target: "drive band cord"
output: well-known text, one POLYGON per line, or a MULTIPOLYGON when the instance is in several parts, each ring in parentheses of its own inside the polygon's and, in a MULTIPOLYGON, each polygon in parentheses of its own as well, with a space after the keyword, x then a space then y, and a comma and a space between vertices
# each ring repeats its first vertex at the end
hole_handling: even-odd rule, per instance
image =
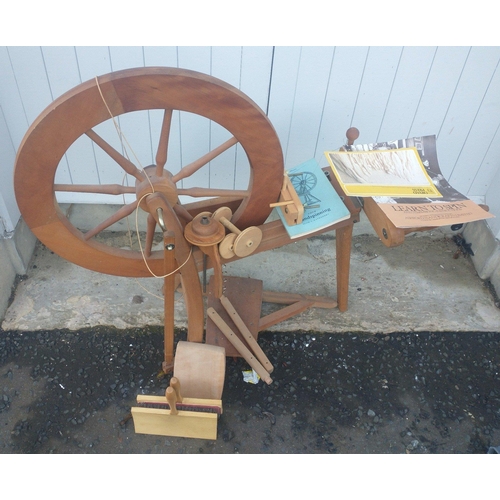
MULTIPOLYGON (((97 75, 95 79, 101 98, 110 116, 115 128, 121 144, 123 152, 129 161, 128 148, 131 152, 131 153, 135 159, 139 170, 143 172, 151 187, 152 191, 153 192, 144 194, 139 201, 135 210, 135 221, 137 238, 141 254, 145 265, 150 273, 153 277, 162 279, 176 273, 188 262, 192 255, 192 247, 191 245, 189 255, 185 261, 173 271, 167 274, 159 276, 152 271, 147 261, 141 241, 139 232, 138 215, 139 207, 143 199, 155 192, 154 187, 137 156, 127 140, 111 111, 107 103, 101 90, 97 75)), ((126 217, 127 222, 130 247, 132 250, 132 237, 128 217, 126 217)), ((162 300, 164 299, 148 290, 141 284, 137 281, 140 287, 144 289, 148 293, 162 300)), ((127 173, 125 174, 122 181, 123 186, 125 183, 127 173)), ((124 203, 125 205, 125 196, 122 194, 124 203)))

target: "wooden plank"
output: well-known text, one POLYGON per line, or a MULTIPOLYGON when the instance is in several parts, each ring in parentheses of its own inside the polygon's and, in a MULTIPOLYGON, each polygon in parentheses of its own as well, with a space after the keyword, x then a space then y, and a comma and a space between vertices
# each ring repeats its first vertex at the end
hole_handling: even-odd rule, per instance
POLYGON ((10 61, 9 47, 0 47, 0 103, 14 148, 17 150, 30 124, 23 108, 22 98, 18 90, 15 74, 10 61))
MULTIPOLYGON (((186 405, 210 406, 215 407, 220 407, 222 413, 222 403, 221 399, 205 398, 183 397, 182 403, 186 405)), ((167 403, 167 400, 165 396, 159 396, 142 394, 138 394, 136 398, 137 403, 159 403, 157 404, 167 403)))
POLYGON ((436 47, 404 47, 397 65, 396 73, 379 132, 377 141, 395 140, 409 137, 409 132, 422 95, 425 88, 426 80, 436 52, 436 47))
MULTIPOLYGON (((460 173, 455 174, 455 170, 457 161, 477 114, 491 80, 500 57, 500 47, 489 47, 477 48, 473 47, 467 59, 449 107, 438 136, 438 149, 440 157, 446 160, 440 162, 442 173, 455 188, 460 191, 467 191, 468 185, 462 181, 460 173)), ((464 168, 470 168, 469 164, 464 168)))
POLYGON ((470 123, 470 129, 464 129, 465 139, 459 143, 457 159, 449 179, 450 183, 459 191, 470 196, 483 193, 487 189, 500 165, 499 161, 494 162, 495 168, 491 168, 493 164, 484 164, 484 159, 490 146, 494 140, 500 121, 500 71, 499 67, 500 57, 500 50, 488 53, 491 63, 487 64, 483 72, 484 83, 482 89, 479 85, 472 87, 477 94, 478 107, 470 123), (486 88, 483 93, 484 84, 486 88))
MULTIPOLYGON (((211 57, 211 75, 237 88, 240 88, 241 60, 242 47, 233 47, 213 47, 211 57)), ((227 189, 234 189, 236 178, 240 173, 234 169, 237 156, 237 150, 243 158, 247 158, 244 152, 238 145, 235 145, 211 161, 208 166, 209 172, 209 186, 227 189)), ((233 136, 223 127, 213 122, 210 125, 210 149, 214 148, 231 138, 233 136)), ((242 170, 249 169, 248 162, 242 165, 242 170)))
MULTIPOLYGON (((181 146, 181 166, 187 165, 201 157, 210 151, 211 146, 210 141, 210 121, 201 116, 187 113, 182 113, 180 119, 180 131, 182 139, 181 146)), ((178 47, 179 67, 201 72, 210 75, 211 47, 187 47, 178 47)), ((209 169, 205 166, 195 174, 181 181, 181 187, 185 188, 192 187, 209 187, 209 169)))
MULTIPOLYGON (((82 81, 94 80, 97 77, 111 72, 112 70, 109 48, 104 46, 93 46, 91 47, 76 47, 75 49, 80 73, 82 81)), ((101 184, 122 184, 124 180, 124 173, 112 159, 99 147, 92 145, 92 150, 95 157, 99 177, 101 184)), ((94 130, 99 135, 118 151, 122 152, 122 149, 118 134, 111 120, 108 120, 103 123, 95 127, 94 130)), ((122 197, 105 198, 101 196, 94 195, 93 202, 123 203, 122 197)), ((90 139, 87 139, 87 143, 91 143, 90 139)), ((130 178, 130 185, 134 185, 130 178)))
POLYGON ((289 145, 289 135, 293 113, 295 89, 299 67, 301 47, 276 47, 273 64, 273 73, 270 90, 268 115, 279 137, 285 157, 286 157, 289 145))
MULTIPOLYGON (((54 99, 81 83, 78 65, 74 47, 62 46, 60 47, 42 47, 43 57, 52 93, 54 99)), ((63 177, 60 172, 61 167, 69 169, 70 176, 73 184, 99 184, 100 181, 93 149, 92 145, 87 138, 81 137, 74 142, 67 151, 56 174, 57 181, 63 177)), ((58 199, 61 200, 62 196, 58 193, 58 199)))
MULTIPOLYGON (((500 239, 500 197, 497 195, 500 191, 500 168, 499 168, 496 175, 493 180, 486 194, 485 200, 487 205, 490 207, 490 212, 498 215, 493 219, 489 219, 488 223, 494 235, 498 239, 500 239)), ((497 146, 497 151, 498 155, 494 158, 497 162, 500 157, 500 147, 497 146)), ((499 141, 495 143, 500 146, 499 141)))
POLYGON ((405 233, 403 229, 397 227, 389 220, 387 216, 373 199, 368 197, 364 199, 364 211, 372 226, 385 246, 390 247, 395 247, 401 245, 404 241, 405 237, 405 233))
POLYGON ((312 307, 315 304, 311 301, 307 301, 305 300, 303 301, 296 302, 279 310, 269 314, 261 318, 259 322, 259 331, 264 331, 268 329, 272 326, 286 320, 299 314, 312 307))
POLYGON ((285 159, 285 168, 291 168, 315 156, 318 136, 321 124, 329 80, 334 47, 302 47, 293 106, 293 113, 290 126, 289 142, 285 159))
POLYGON ((324 155, 324 151, 338 148, 346 143, 346 130, 353 125, 352 121, 359 87, 362 78, 368 47, 335 47, 331 72, 322 120, 318 138, 318 145, 314 156, 320 164, 327 164, 324 155), (346 81, 351 83, 346 86, 346 81))
MULTIPOLYGON (((0 228, 8 232, 14 231, 20 216, 20 212, 17 205, 13 189, 11 189, 12 181, 12 172, 7 168, 0 168, 0 187, 9 186, 9 189, 0 191, 0 217, 2 221, 0 228)), ((4 165, 14 165, 16 153, 12 144, 3 112, 0 106, 0 156, 4 165)))
MULTIPOLYGON (((132 113, 126 113, 120 116, 119 121, 120 127, 127 140, 127 146, 130 160, 139 168, 144 168, 154 163, 153 145, 149 122, 149 111, 137 111, 132 113)), ((142 47, 138 46, 124 47, 120 47, 110 46, 110 54, 111 66, 113 71, 144 66, 144 57, 142 47)), ((134 182, 133 179, 129 178, 130 183, 134 182)), ((154 149, 156 150, 156 138, 154 149)))
POLYGON ((155 66, 178 67, 177 47, 173 46, 143 46, 144 60, 145 66, 155 66))
POLYGON ((185 411, 181 410, 175 415, 171 415, 169 410, 165 410, 150 408, 132 407, 131 411, 134 423, 135 432, 139 434, 144 434, 168 436, 192 438, 217 440, 217 426, 218 418, 217 414, 200 412, 185 411))
POLYGON ((402 51, 402 47, 370 47, 367 56, 363 71, 363 75, 358 89, 358 93, 353 116, 353 125, 357 127, 367 139, 365 142, 376 142, 394 81, 398 61, 402 51))
MULTIPOLYGON (((241 65, 240 90, 247 95, 267 114, 269 99, 269 88, 270 84, 273 60, 273 47, 254 47, 242 46, 241 65)), ((248 166, 248 159, 245 152, 239 144, 236 148, 236 156, 234 166, 234 189, 245 189, 249 186, 251 172, 248 166)))
POLYGON ((240 90, 250 97, 265 113, 267 113, 269 98, 269 89, 272 70, 274 48, 267 46, 242 46, 241 65, 240 90))
POLYGON ((409 137, 417 136, 438 134, 441 127, 455 90, 469 52, 469 47, 438 47, 434 59, 433 63, 428 74, 426 83, 414 119, 413 123, 408 134, 409 137))
MULTIPOLYGON (((410 136, 433 134, 442 130, 438 142, 440 162, 446 175, 453 173, 453 185, 471 196, 485 196, 491 181, 500 167, 494 159, 498 140, 494 82, 488 83, 496 67, 496 47, 438 47, 429 67, 431 47, 335 47, 333 60, 319 132, 315 132, 317 143, 316 158, 323 160, 321 152, 343 144, 345 131, 350 125, 357 125, 362 133, 359 142, 366 142, 410 136), (486 152, 484 159, 475 157, 477 149, 486 152), (413 112, 410 130, 405 129, 413 112), (371 113, 366 112, 368 101, 371 113)), ((241 69, 241 89, 265 109, 272 63, 272 80, 270 88, 269 114, 286 151, 293 135, 300 130, 296 112, 300 100, 300 57, 309 50, 311 54, 333 48, 315 47, 137 47, 3 47, 0 54, 0 101, 14 146, 18 147, 28 125, 24 115, 31 120, 62 91, 67 74, 73 79, 74 65, 69 54, 75 52, 82 82, 122 67, 141 65, 183 66, 209 73, 224 66, 224 60, 216 53, 240 53, 241 61, 229 61, 227 70, 234 73, 236 67, 241 69), (62 55, 57 68, 57 61, 57 52, 62 55)), ((94 148, 101 183, 121 183, 122 172, 99 149, 94 148)), ((247 186, 248 177, 238 163, 243 156, 237 147, 236 171, 231 173, 238 188, 247 186)), ((80 195, 67 193, 68 201, 110 202, 115 198, 102 195, 80 195)), ((176 168, 180 163, 180 135, 172 141, 169 156, 176 168), (176 160, 174 144, 179 140, 179 156, 176 160)), ((150 140, 138 142, 153 151, 156 136, 152 127, 150 140)), ((305 136, 299 140, 309 143, 309 135, 316 127, 304 123, 305 136)), ((62 164, 57 173, 58 181, 64 183, 69 180, 60 177, 64 172, 62 164)), ((320 58, 318 66, 322 72, 328 64, 320 58)), ((306 101, 317 97, 304 92, 306 101)), ((299 144, 292 140, 290 153, 299 144)), ((77 168, 74 172, 84 174, 84 170, 77 168)), ((207 143, 204 152, 208 151, 212 145, 207 143)), ((183 130, 185 140, 189 126, 183 130)), ((111 141, 116 133, 110 129, 111 141)), ((314 83, 316 72, 309 77, 314 83)), ((212 182, 212 171, 207 179, 212 182)), ((314 112, 313 123, 318 119, 314 112)))
MULTIPOLYGON (((262 303, 262 291, 263 285, 262 281, 249 278, 223 276, 223 294, 228 297, 231 303, 238 313, 255 339, 258 340, 259 325, 262 303)), ((242 357, 237 350, 219 330, 212 320, 207 320, 206 329, 206 343, 226 348, 226 356, 233 357, 242 357)), ((213 308, 233 330, 238 338, 247 345, 245 340, 218 298, 215 297, 214 280, 211 279, 208 287, 207 302, 207 306, 213 308)))
POLYGON ((327 297, 308 295, 295 293, 277 292, 263 290, 262 302, 270 302, 278 304, 292 304, 304 300, 313 303, 313 307, 326 308, 333 308, 337 307, 337 303, 334 299, 327 297))
POLYGON ((30 46, 18 46, 8 48, 10 62, 14 71, 18 91, 21 96, 25 113, 29 124, 31 124, 46 107, 53 101, 53 97, 50 88, 49 82, 46 75, 44 63, 40 47, 30 46))
MULTIPOLYGON (((38 116, 54 99, 51 89, 49 80, 47 76, 41 47, 9 47, 9 55, 22 103, 29 125, 35 120, 38 116)), ((72 183, 71 173, 67 161, 66 157, 63 157, 56 174, 56 182, 61 183, 72 183)))

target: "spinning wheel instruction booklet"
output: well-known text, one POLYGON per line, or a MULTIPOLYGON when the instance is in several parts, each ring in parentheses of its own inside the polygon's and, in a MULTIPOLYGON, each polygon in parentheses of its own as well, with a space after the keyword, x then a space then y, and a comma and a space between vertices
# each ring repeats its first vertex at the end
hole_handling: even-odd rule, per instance
POLYGON ((281 220, 291 239, 306 235, 325 228, 350 217, 349 211, 323 171, 314 158, 291 169, 286 172, 297 193, 304 207, 304 213, 302 223, 295 225, 288 225, 282 211, 282 207, 275 208, 281 220))

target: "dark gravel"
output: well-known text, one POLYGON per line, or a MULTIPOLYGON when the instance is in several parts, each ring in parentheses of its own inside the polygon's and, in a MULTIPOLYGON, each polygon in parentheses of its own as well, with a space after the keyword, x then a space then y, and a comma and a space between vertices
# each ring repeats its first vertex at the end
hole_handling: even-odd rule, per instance
MULTIPOLYGON (((34 332, 0 331, 0 452, 14 454, 152 453, 229 454, 237 453, 352 454, 485 454, 491 446, 500 446, 500 333, 416 333, 392 335, 288 333, 264 333, 259 336, 259 343, 275 367, 272 385, 244 383, 241 372, 249 368, 241 358, 228 358, 223 400, 224 412, 219 421, 217 441, 134 434, 133 420, 127 417, 138 393, 163 394, 170 378, 158 376, 162 358, 162 328, 120 331, 103 327, 85 331, 40 331, 34 332)), ((185 332, 176 332, 177 340, 185 340, 185 332)))

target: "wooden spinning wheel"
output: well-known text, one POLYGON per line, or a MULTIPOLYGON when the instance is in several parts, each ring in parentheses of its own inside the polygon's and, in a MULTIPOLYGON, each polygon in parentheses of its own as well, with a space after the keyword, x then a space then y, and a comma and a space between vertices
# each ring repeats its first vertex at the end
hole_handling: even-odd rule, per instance
POLYGON ((23 218, 39 240, 62 257, 85 268, 104 273, 132 277, 149 277, 151 273, 162 274, 164 267, 163 252, 151 252, 152 238, 158 218, 154 210, 146 205, 148 193, 163 194, 180 218, 182 224, 201 211, 212 211, 228 200, 237 201, 232 221, 241 229, 263 223, 271 212, 270 204, 278 198, 283 176, 283 158, 279 141, 272 125, 260 108, 244 94, 227 83, 210 76, 191 71, 171 68, 149 67, 114 72, 79 85, 59 98, 43 111, 26 133, 17 155, 14 176, 15 195, 23 218), (154 109, 165 110, 156 155, 156 164, 143 170, 138 168, 121 153, 107 143, 92 129, 102 122, 129 112, 154 109), (75 140, 84 134, 107 153, 122 170, 136 178, 136 187, 127 187, 114 184, 102 185, 54 185, 56 170, 62 157, 75 140), (217 123, 229 131, 233 137, 197 160, 172 173, 166 170, 171 117, 173 110, 195 113, 217 123), (85 233, 75 228, 58 206, 55 191, 86 192, 112 194, 136 193, 136 201, 122 207, 112 216, 85 233), (243 191, 200 188, 180 189, 178 183, 194 173, 223 152, 239 142, 247 156, 251 171, 248 188, 243 191), (148 269, 140 252, 115 248, 99 242, 93 237, 112 224, 133 213, 140 201, 140 206, 149 212, 146 242, 148 269), (177 199, 179 195, 212 197, 202 202, 181 205, 177 199))
MULTIPOLYGON (((68 261, 94 271, 118 276, 145 277, 164 275, 165 341, 164 372, 173 368, 174 295, 176 274, 180 275, 188 319, 188 341, 203 343, 205 322, 203 294, 199 278, 200 261, 213 267, 212 305, 219 305, 229 297, 223 296, 222 264, 258 252, 271 250, 292 242, 280 220, 266 222, 282 188, 284 176, 283 155, 277 134, 263 111, 247 96, 227 83, 207 75, 183 69, 154 67, 133 69, 111 73, 79 85, 60 97, 42 112, 26 133, 17 155, 14 174, 14 185, 17 202, 24 220, 41 242, 68 261), (125 153, 110 145, 95 129, 104 122, 135 111, 164 110, 155 154, 155 164, 139 168, 125 153), (55 184, 56 172, 61 160, 75 141, 84 136, 116 163, 118 169, 135 179, 135 187, 116 184, 55 184), (195 114, 216 123, 229 133, 229 139, 191 163, 173 169, 167 160, 173 111, 195 114), (135 194, 135 200, 118 209, 114 214, 84 233, 73 225, 58 205, 56 191, 114 195, 135 194), (184 188, 181 181, 189 178, 237 143, 245 152, 250 170, 248 188, 241 190, 196 187, 184 188), (147 213, 146 244, 143 252, 114 247, 99 241, 98 234, 140 208, 147 213), (158 225, 163 233, 163 251, 153 251, 153 239, 158 225), (181 205, 180 195, 206 199, 181 205)), ((359 220, 357 208, 346 198, 351 217, 314 234, 336 229, 338 302, 327 297, 267 292, 254 297, 253 304, 268 301, 286 305, 283 309, 253 322, 258 332, 312 307, 347 309, 350 249, 353 222, 359 220)), ((235 288, 245 310, 244 289, 238 282, 235 288)), ((222 311, 212 308, 212 315, 216 319, 222 311)), ((340 187, 332 180, 335 189, 343 196, 340 187)), ((239 325, 240 330, 246 336, 244 325, 239 325)), ((292 240, 307 238, 308 234, 292 240)))

